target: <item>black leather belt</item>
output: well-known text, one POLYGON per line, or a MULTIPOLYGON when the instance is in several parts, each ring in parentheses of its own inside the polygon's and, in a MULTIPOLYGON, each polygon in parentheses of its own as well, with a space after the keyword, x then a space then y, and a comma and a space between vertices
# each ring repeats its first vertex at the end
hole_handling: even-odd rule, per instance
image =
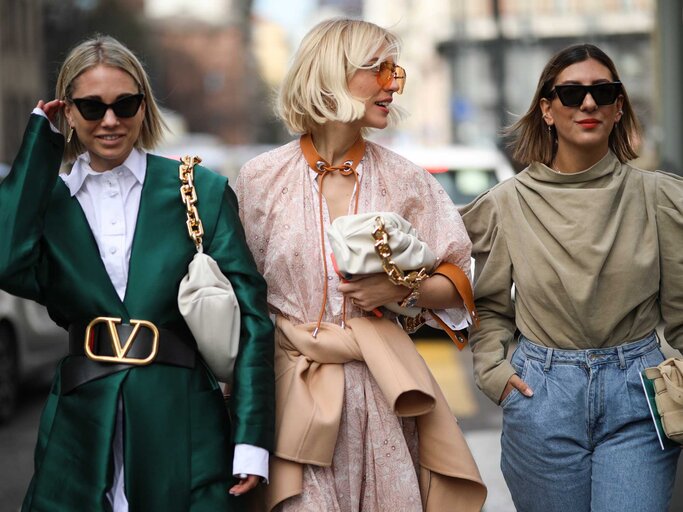
POLYGON ((144 326, 119 323, 103 317, 102 321, 90 325, 89 342, 89 350, 86 350, 85 340, 89 325, 84 323, 71 324, 69 328, 69 355, 74 356, 83 356, 69 358, 62 364, 61 375, 61 394, 65 394, 85 383, 136 366, 151 364, 165 364, 189 368, 194 368, 196 359, 196 346, 194 340, 189 337, 183 337, 168 329, 154 327, 154 331, 144 326))

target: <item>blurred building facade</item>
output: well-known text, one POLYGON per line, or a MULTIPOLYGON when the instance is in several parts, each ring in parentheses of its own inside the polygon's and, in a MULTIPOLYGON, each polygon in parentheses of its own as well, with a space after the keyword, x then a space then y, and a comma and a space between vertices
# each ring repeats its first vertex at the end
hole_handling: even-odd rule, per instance
POLYGON ((365 0, 365 17, 393 29, 406 41, 402 60, 409 69, 405 103, 412 116, 404 125, 410 137, 421 143, 459 142, 473 144, 501 144, 500 130, 513 122, 528 109, 541 70, 551 55, 563 47, 580 42, 592 42, 603 48, 614 60, 646 131, 643 153, 653 157, 659 136, 656 117, 656 102, 652 93, 656 88, 656 63, 654 43, 656 0, 604 0, 578 1, 554 0, 427 0, 418 6, 415 2, 399 1, 389 11, 384 0, 365 0))
MULTIPOLYGON (((398 127, 373 134, 380 141, 395 143, 407 142, 437 145, 452 142, 501 145, 500 130, 527 110, 541 69, 552 53, 569 44, 586 40, 601 45, 616 62, 645 130, 644 166, 655 166, 655 160, 666 162, 665 169, 681 172, 683 165, 683 147, 680 143, 683 119, 683 100, 678 92, 683 81, 683 0, 400 0, 309 0, 295 31, 299 37, 322 18, 337 15, 360 16, 395 31, 403 41, 401 62, 407 70, 408 81, 404 95, 395 100, 410 114, 398 127)), ((292 27, 284 27, 262 15, 251 16, 252 0, 63 0, 54 3, 41 0, 1 0, 0 13, 0 161, 9 161, 15 154, 28 114, 38 98, 49 96, 57 70, 70 45, 95 32, 110 33, 127 44, 145 61, 161 104, 181 114, 189 131, 212 133, 228 144, 278 143, 290 138, 273 115, 273 97, 299 41, 292 38, 292 27)))
POLYGON ((502 127, 510 125, 529 108, 531 99, 543 67, 552 54, 569 45, 582 42, 598 44, 614 60, 645 130, 641 151, 644 165, 655 165, 657 132, 655 114, 656 103, 652 93, 656 86, 655 48, 653 44, 656 5, 654 0, 592 0, 588 2, 576 2, 545 0, 528 0, 521 2, 498 0, 479 2, 462 0, 452 3, 451 24, 453 31, 450 38, 440 43, 439 51, 451 61, 453 90, 450 107, 455 140, 474 142, 497 133, 502 127))
POLYGON ((270 138, 270 127, 267 97, 268 93, 254 58, 251 33, 252 21, 250 14, 251 2, 243 0, 145 0, 145 12, 150 19, 159 61, 158 76, 164 96, 163 101, 164 106, 183 115, 188 131, 214 134, 225 144, 246 144, 270 138))
POLYGON ((0 162, 10 162, 14 157, 20 143, 23 130, 32 109, 43 94, 44 74, 42 17, 41 0, 1 0, 0 5, 0 162))

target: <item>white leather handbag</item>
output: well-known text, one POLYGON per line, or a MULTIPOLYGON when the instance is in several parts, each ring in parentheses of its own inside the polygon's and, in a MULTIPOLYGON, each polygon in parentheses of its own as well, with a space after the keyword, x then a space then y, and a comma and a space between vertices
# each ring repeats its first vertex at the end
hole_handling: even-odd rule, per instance
POLYGON ((240 328, 240 308, 230 281, 224 276, 213 258, 202 252, 197 252, 189 265, 187 274, 180 283, 178 295, 178 307, 197 343, 200 354, 216 377, 221 382, 231 382, 236 358, 239 350, 240 328))
POLYGON ((180 283, 178 294, 178 307, 197 343, 200 354, 217 379, 222 382, 231 383, 236 358, 239 350, 240 332, 240 308, 231 283, 221 271, 215 260, 203 252, 202 240, 203 228, 195 205, 197 198, 193 183, 193 166, 201 161, 198 157, 185 156, 180 166, 181 195, 186 208, 188 230, 191 238, 195 244, 197 251, 189 265, 187 274, 180 283))
MULTIPOLYGON (((352 280, 354 276, 386 272, 392 282, 415 289, 419 283, 433 268, 438 259, 427 245, 419 239, 416 231, 410 223, 401 216, 393 212, 373 212, 343 216, 336 218, 326 231, 335 257, 338 272, 344 279, 352 280), (423 276, 416 281, 403 273, 423 276), (382 239, 375 238, 378 232, 382 235, 382 239), (382 229, 377 228, 381 223, 382 229), (379 243, 383 249, 378 248, 379 243)), ((405 316, 415 316, 421 312, 421 308, 401 306, 397 303, 384 305, 387 309, 405 316)))

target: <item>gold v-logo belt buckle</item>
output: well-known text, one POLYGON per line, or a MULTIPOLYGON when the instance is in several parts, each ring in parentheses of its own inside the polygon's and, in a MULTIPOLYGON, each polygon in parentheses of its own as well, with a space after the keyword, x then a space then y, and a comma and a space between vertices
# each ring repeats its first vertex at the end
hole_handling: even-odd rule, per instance
POLYGON ((123 345, 122 345, 116 325, 122 323, 122 319, 113 317, 97 317, 90 322, 86 328, 85 333, 85 353, 88 358, 94 361, 121 364, 138 365, 140 366, 150 364, 155 358, 158 352, 159 332, 156 326, 152 322, 141 320, 130 320, 133 329, 123 345), (113 355, 100 355, 93 352, 91 345, 93 327, 101 323, 107 323, 113 355), (142 328, 151 331, 152 345, 149 355, 145 358, 131 357, 126 357, 134 344, 142 328))

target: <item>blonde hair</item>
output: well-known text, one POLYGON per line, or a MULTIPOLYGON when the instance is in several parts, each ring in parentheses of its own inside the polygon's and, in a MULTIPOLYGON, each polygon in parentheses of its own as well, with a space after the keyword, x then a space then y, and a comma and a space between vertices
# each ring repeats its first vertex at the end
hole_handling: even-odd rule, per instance
MULTIPOLYGON (((168 129, 155 100, 147 75, 141 63, 130 50, 117 40, 109 36, 99 35, 84 41, 71 50, 63 63, 57 80, 55 92, 56 98, 69 101, 72 95, 74 81, 84 72, 99 65, 103 65, 121 69, 130 75, 137 85, 139 92, 144 93, 145 114, 139 137, 135 144, 136 149, 152 149, 161 141, 164 131, 168 129)), ((64 162, 74 161, 77 156, 87 150, 79 140, 75 131, 71 141, 65 145, 64 162)), ((61 132, 66 136, 70 128, 66 117, 62 115, 58 121, 58 126, 61 132)))
MULTIPOLYGON (((276 113, 282 119, 291 134, 309 133, 316 127, 329 121, 350 122, 360 119, 365 114, 364 98, 355 98, 349 91, 348 82, 357 70, 371 68, 370 60, 380 51, 379 61, 392 57, 396 61, 400 51, 399 39, 393 33, 372 23, 360 20, 338 18, 323 21, 310 30, 302 41, 280 88, 277 100, 276 113)), ((402 113, 393 106, 389 116, 390 122, 397 122, 402 113)))
MULTIPOLYGON (((595 59, 606 67, 610 72, 614 81, 620 80, 616 67, 610 57, 594 44, 576 44, 559 51, 549 60, 541 74, 532 102, 526 114, 511 126, 504 130, 505 135, 511 136, 509 147, 513 150, 512 157, 518 162, 527 165, 536 160, 550 166, 557 150, 555 127, 548 129, 542 117, 540 102, 542 98, 550 99, 558 75, 570 65, 590 59, 595 59)), ((623 96, 622 117, 610 133, 608 145, 622 163, 638 157, 634 147, 640 137, 640 126, 623 83, 621 94, 623 96)))

